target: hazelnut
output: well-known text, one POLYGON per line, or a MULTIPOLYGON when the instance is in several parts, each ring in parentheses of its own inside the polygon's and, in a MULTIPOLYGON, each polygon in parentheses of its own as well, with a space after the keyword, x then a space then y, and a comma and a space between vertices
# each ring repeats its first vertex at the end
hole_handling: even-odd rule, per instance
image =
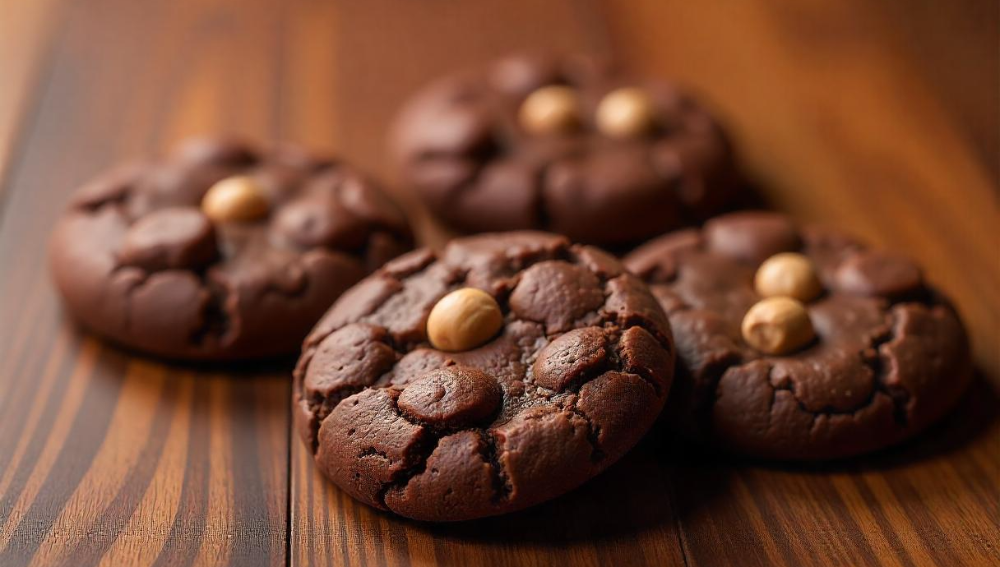
POLYGON ((598 129, 607 136, 614 138, 632 138, 644 135, 650 131, 657 121, 655 104, 646 92, 641 89, 633 87, 627 87, 615 90, 604 96, 597 108, 595 118, 598 129))
POLYGON ((464 351, 480 346, 496 335, 503 325, 503 315, 497 303, 492 296, 481 290, 473 288, 462 288, 447 294, 435 304, 430 313, 427 323, 427 335, 433 347, 445 351, 464 351))
POLYGON ((222 180, 213 185, 205 195, 202 201, 202 208, 205 214, 214 222, 244 222, 256 220, 267 215, 269 208, 269 203, 262 189, 254 179, 246 176, 234 176, 222 180))
POLYGON ((741 329, 744 340, 754 348, 764 353, 773 355, 790 353, 809 343, 816 337, 808 312, 803 304, 798 300, 786 297, 771 297, 760 301, 750 308, 742 322, 741 329))
POLYGON ((581 113, 579 99, 577 94, 571 87, 554 85, 540 88, 529 95, 522 104, 519 111, 519 120, 522 127, 527 131, 533 134, 554 134, 570 132, 579 126, 581 113))
POLYGON ((757 293, 764 297, 784 296, 806 302, 818 296, 822 290, 822 286, 818 278, 812 262, 805 255, 789 252, 776 254, 763 262, 756 272, 754 282, 757 293))

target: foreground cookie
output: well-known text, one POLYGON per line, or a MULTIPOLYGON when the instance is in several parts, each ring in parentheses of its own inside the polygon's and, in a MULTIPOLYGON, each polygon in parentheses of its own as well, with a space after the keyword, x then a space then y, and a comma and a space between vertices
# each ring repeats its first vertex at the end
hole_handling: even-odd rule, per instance
POLYGON ((473 73, 446 77, 424 90, 403 110, 394 130, 393 143, 403 184, 415 189, 437 215, 460 230, 475 231, 541 228, 568 235, 571 239, 598 244, 627 245, 700 220, 735 205, 742 197, 728 144, 718 126, 704 110, 669 83, 637 78, 587 60, 513 56, 473 73))
POLYGON ((971 379, 971 365, 964 329, 950 305, 925 284, 917 267, 906 259, 867 248, 842 234, 815 228, 799 230, 784 216, 766 213, 738 213, 711 220, 703 230, 682 231, 651 242, 625 258, 628 268, 648 281, 669 317, 678 346, 678 376, 670 413, 688 433, 738 452, 775 459, 828 459, 870 452, 910 437, 941 417, 954 405, 971 379))
POLYGON ((410 230, 400 211, 374 186, 350 167, 286 146, 265 153, 235 141, 200 140, 186 144, 166 160, 132 165, 109 173, 78 190, 51 240, 50 257, 55 280, 70 312, 86 326, 122 344, 162 356, 195 359, 235 359, 295 353, 311 327, 340 293, 394 256, 411 248, 410 230))
POLYGON ((321 471, 357 500, 412 518, 437 521, 462 520, 514 511, 565 493, 607 467, 632 447, 653 423, 666 398, 673 372, 674 351, 667 319, 644 284, 624 271, 618 261, 594 248, 570 245, 565 238, 543 233, 525 232, 485 235, 452 241, 440 256, 423 249, 396 259, 343 295, 308 338, 295 373, 296 421, 321 471))

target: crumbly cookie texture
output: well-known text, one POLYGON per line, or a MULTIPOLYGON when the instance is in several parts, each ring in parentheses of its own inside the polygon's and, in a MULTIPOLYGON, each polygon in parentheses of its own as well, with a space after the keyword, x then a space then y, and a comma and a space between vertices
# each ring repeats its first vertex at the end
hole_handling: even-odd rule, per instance
POLYGON ((674 349, 668 320, 646 286, 610 255, 547 233, 517 232, 481 235, 452 241, 440 255, 424 249, 399 257, 343 295, 307 339, 295 375, 296 420, 302 436, 314 454, 320 470, 353 497, 372 506, 416 519, 440 521, 460 520, 510 512, 563 494, 603 470, 631 448, 654 422, 665 401, 673 375, 674 349), (438 351, 429 344, 426 326, 431 311, 446 294, 465 287, 479 289, 493 297, 505 317, 498 335, 483 345, 457 352, 438 351))
POLYGON ((576 57, 537 56, 512 56, 471 72, 445 77, 420 92, 401 110, 390 137, 401 183, 415 190, 439 218, 456 228, 470 232, 497 230, 541 229, 563 234, 575 241, 623 248, 681 226, 693 224, 747 202, 747 190, 736 172, 731 148, 720 127, 704 108, 671 83, 633 76, 602 62, 576 57))
POLYGON ((678 376, 668 413, 673 424, 694 439, 753 456, 792 460, 817 460, 851 456, 886 447, 916 434, 953 408, 972 377, 966 334, 955 312, 944 299, 924 283, 919 269, 905 258, 870 249, 839 232, 814 227, 799 229, 785 215, 747 211, 716 218, 699 230, 686 230, 662 237, 636 250, 625 259, 626 266, 648 282, 669 317, 678 347, 678 376), (816 340, 803 340, 782 355, 768 355, 744 340, 741 327, 749 310, 762 299, 753 283, 759 266, 779 253, 796 252, 811 260, 824 290, 805 304, 816 340))
POLYGON ((370 181, 349 166, 287 145, 264 151, 237 140, 209 139, 189 141, 164 159, 125 166, 100 177, 80 189, 55 230, 50 247, 51 272, 71 314, 89 328, 118 343, 164 357, 192 359, 242 359, 295 353, 312 326, 339 294, 390 259, 412 248, 411 234, 402 212, 370 181))

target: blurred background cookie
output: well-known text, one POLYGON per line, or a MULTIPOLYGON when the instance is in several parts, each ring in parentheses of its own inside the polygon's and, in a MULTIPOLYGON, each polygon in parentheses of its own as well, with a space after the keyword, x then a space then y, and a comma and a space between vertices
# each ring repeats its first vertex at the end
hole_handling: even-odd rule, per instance
POLYGON ((349 166, 287 145, 263 151, 237 140, 201 139, 188 142, 164 159, 125 166, 100 177, 78 190, 50 242, 52 273, 69 312, 88 328, 121 344, 166 357, 198 359, 234 359, 263 357, 294 353, 311 326, 340 293, 391 258, 412 247, 411 233, 403 214, 374 184, 349 166))
POLYGON ((521 55, 500 60, 477 70, 441 78, 416 95, 402 110, 393 130, 391 144, 402 186, 416 191, 436 215, 453 227, 467 232, 539 228, 567 235, 574 240, 616 247, 626 246, 740 205, 747 193, 736 172, 732 152, 723 131, 703 107, 672 83, 634 76, 601 61, 576 57, 521 55))

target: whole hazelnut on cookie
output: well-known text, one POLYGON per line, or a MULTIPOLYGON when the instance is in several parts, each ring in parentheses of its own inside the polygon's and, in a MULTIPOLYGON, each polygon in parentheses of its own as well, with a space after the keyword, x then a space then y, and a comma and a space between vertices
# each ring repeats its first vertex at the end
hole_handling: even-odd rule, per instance
POLYGON ((641 89, 633 87, 625 87, 613 91, 604 96, 597 109, 595 118, 598 129, 607 136, 614 138, 633 138, 641 136, 649 132, 656 123, 656 112, 654 104, 650 96, 641 89))
POLYGON ((744 340, 754 348, 766 354, 775 355, 791 353, 811 342, 816 336, 806 308, 800 301, 787 297, 771 297, 760 301, 751 307, 742 320, 741 329, 744 340))
POLYGON ((267 198, 257 182, 253 178, 246 176, 234 176, 222 180, 213 185, 204 196, 201 206, 205 214, 214 222, 247 222, 257 220, 267 215, 270 207, 267 198))
POLYGON ((578 95, 572 88, 566 86, 554 85, 540 88, 529 95, 522 104, 519 111, 518 118, 521 125, 525 130, 533 134, 556 134, 570 132, 579 126, 581 113, 578 95))
POLYGON ((430 313, 427 323, 427 335, 433 347, 445 351, 463 351, 478 347, 493 338, 500 330, 503 325, 503 315, 495 299, 484 291, 473 288, 462 288, 449 293, 435 304, 430 313))
POLYGON ((754 281, 755 289, 760 296, 767 297, 774 297, 783 296, 806 302, 818 296, 822 291, 822 286, 818 278, 812 261, 802 254, 788 252, 776 254, 763 262, 756 272, 754 281))

